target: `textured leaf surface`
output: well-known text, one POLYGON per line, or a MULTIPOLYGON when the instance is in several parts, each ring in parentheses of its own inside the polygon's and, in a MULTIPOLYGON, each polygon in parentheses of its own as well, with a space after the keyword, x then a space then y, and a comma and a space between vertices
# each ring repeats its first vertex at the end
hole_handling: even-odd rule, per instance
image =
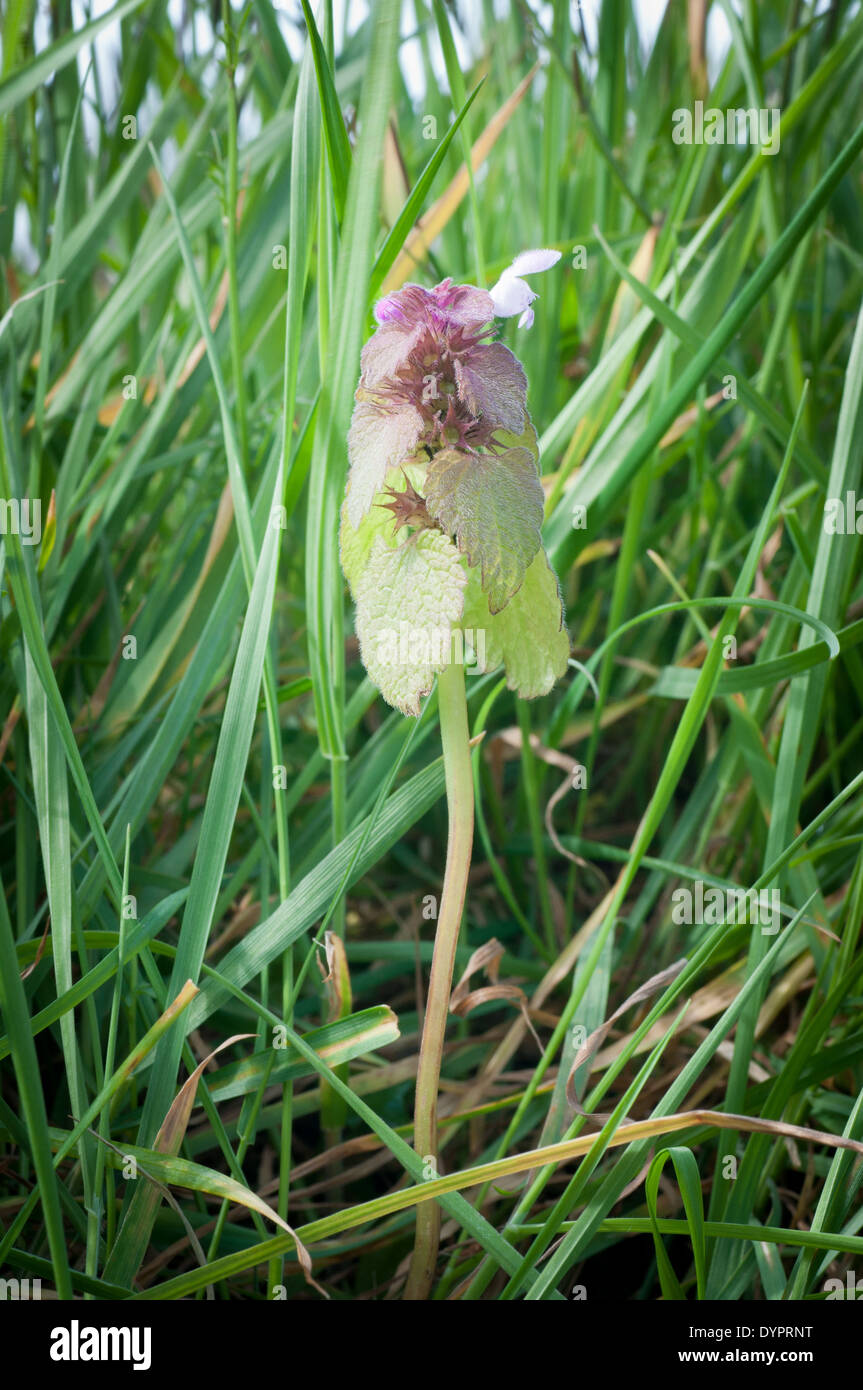
POLYGON ((449 298, 446 312, 450 320, 473 328, 492 323, 494 316, 494 303, 488 292, 471 285, 456 286, 449 298))
POLYGON ((524 698, 534 698, 547 693, 566 669, 569 653, 569 638, 564 623, 563 607, 557 578, 550 566, 544 550, 540 549, 527 571, 521 588, 502 612, 492 616, 476 570, 469 571, 462 626, 473 631, 474 645, 478 647, 477 672, 491 671, 501 664, 505 667, 508 687, 524 698), (477 643, 477 633, 484 634, 484 652, 481 641, 477 643))
POLYGON ((371 387, 394 376, 407 364, 411 351, 416 347, 423 330, 423 325, 406 326, 401 323, 387 323, 380 326, 364 346, 361 355, 361 379, 364 386, 371 387))
POLYGON ((450 651, 452 627, 461 619, 466 575, 454 543, 439 531, 425 530, 416 533, 393 549, 378 535, 373 542, 366 565, 356 584, 356 629, 365 668, 387 702, 409 715, 419 715, 421 698, 431 691, 435 675, 446 664, 450 651))
POLYGON ((355 406, 348 436, 350 467, 347 496, 347 515, 355 528, 368 511, 376 494, 383 488, 388 470, 414 454, 424 423, 421 414, 412 406, 378 408, 367 400, 359 399, 355 406))
POLYGON ((527 569, 540 547, 544 504, 544 495, 532 455, 526 448, 511 448, 501 455, 469 455, 454 449, 441 450, 428 465, 425 490, 428 509, 440 522, 444 530, 457 536, 459 548, 473 566, 480 567, 490 613, 499 613, 522 585, 527 569))
POLYGON ((524 428, 517 434, 502 428, 498 429, 494 432, 494 441, 498 447, 509 448, 516 446, 524 447, 530 451, 535 460, 539 461, 539 449, 536 431, 528 412, 525 410, 524 428))
POLYGON ((474 415, 489 420, 518 436, 525 426, 527 381, 522 366, 512 352, 502 343, 475 346, 464 358, 455 358, 455 372, 459 395, 474 415))
MULTIPOLYGON (((392 548, 398 543, 393 515, 386 507, 379 505, 387 500, 387 493, 382 489, 374 495, 372 503, 356 526, 351 522, 347 498, 342 507, 340 537, 340 549, 342 569, 354 594, 375 539, 379 536, 392 548)), ((405 491, 407 481, 420 490, 424 488, 425 463, 407 462, 396 468, 390 469, 384 480, 386 488, 399 492, 405 491)))

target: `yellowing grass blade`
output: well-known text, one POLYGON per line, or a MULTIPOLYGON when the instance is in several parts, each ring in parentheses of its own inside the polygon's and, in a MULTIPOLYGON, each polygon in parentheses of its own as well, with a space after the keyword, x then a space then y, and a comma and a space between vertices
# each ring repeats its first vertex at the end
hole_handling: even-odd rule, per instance
MULTIPOLYGON (((467 166, 463 165, 442 195, 421 219, 406 240, 403 250, 383 283, 382 292, 386 294, 398 289, 416 269, 431 245, 452 217, 469 190, 470 182, 467 166)), ((477 171, 488 156, 508 122, 526 94, 538 69, 535 65, 504 104, 500 107, 472 147, 471 160, 473 171, 477 171)))

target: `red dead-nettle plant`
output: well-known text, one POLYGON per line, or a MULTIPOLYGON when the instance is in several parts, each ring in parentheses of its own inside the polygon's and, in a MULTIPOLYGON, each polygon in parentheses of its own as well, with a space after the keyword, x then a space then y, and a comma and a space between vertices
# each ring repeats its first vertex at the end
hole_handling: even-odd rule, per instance
MULTIPOLYGON (((535 295, 521 276, 550 268, 560 257, 557 251, 531 251, 519 256, 490 292, 445 280, 430 290, 411 284, 379 301, 374 310, 378 327, 364 347, 349 440, 350 473, 342 512, 341 557, 356 605, 356 629, 365 668, 387 702, 413 717, 437 680, 449 816, 447 858, 427 999, 416 1092, 414 1145, 431 1172, 436 1171, 438 1089, 442 1049, 473 838, 473 795, 463 660, 451 658, 469 648, 475 672, 504 666, 509 687, 527 699, 546 694, 565 669, 570 651, 559 585, 541 544, 544 498, 539 473, 536 434, 526 409, 526 376, 516 356, 495 337, 494 319, 518 314, 520 326, 531 326, 535 295)), ((416 1242, 405 1296, 424 1299, 430 1290, 438 1248, 440 1215, 435 1201, 418 1206, 416 1242)))

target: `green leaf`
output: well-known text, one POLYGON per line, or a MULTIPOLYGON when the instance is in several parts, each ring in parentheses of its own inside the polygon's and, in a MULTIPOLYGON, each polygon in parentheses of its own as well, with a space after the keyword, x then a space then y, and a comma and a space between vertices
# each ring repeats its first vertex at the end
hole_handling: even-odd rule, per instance
POLYGON ((122 1153, 117 1152, 113 1165, 118 1166, 129 1157, 134 1158, 143 1175, 160 1184, 169 1184, 220 1197, 263 1215, 283 1229, 293 1240, 298 1258, 308 1282, 324 1293, 310 1276, 311 1262, 305 1249, 290 1226, 256 1193, 232 1178, 215 1170, 181 1158, 136 1145, 125 1144, 122 1153))
POLYGON ((419 715, 421 698, 430 692, 436 675, 449 661, 453 629, 462 615, 466 576, 453 541, 436 530, 421 530, 392 548, 377 535, 356 586, 356 630, 366 671, 387 702, 406 714, 419 715))
MULTIPOLYGON (((342 461, 365 326, 373 248, 379 224, 377 193, 399 38, 399 7, 394 0, 381 0, 372 12, 371 43, 359 107, 360 138, 353 157, 332 302, 337 307, 328 341, 310 475, 306 533, 306 577, 309 672, 314 682, 314 699, 321 754, 339 761, 345 755, 343 605, 336 540, 344 482, 342 461)), ((336 786, 334 808, 336 826, 342 818, 341 792, 336 786)))
MULTIPOLYGON (((107 1282, 130 1286, 144 1259, 160 1201, 158 1186, 138 1183, 135 1187, 121 1227, 104 1271, 107 1282)), ((197 1066, 181 1088, 171 1105, 154 1141, 154 1151, 170 1156, 176 1156, 182 1143, 191 1114, 199 1081, 207 1065, 218 1052, 242 1038, 231 1037, 210 1053, 197 1066)))
POLYGON ((505 667, 508 687, 524 698, 534 698, 547 693, 566 670, 570 647, 568 634, 564 625, 564 614, 559 584, 544 551, 540 550, 527 570, 523 583, 506 608, 494 616, 490 611, 487 597, 482 588, 477 570, 469 570, 462 626, 473 633, 472 644, 476 653, 478 672, 492 671, 502 663, 505 667))
POLYGON ((429 512, 440 521, 443 530, 456 536, 460 551, 466 555, 472 567, 479 565, 491 615, 500 613, 521 587, 528 568, 540 548, 544 495, 533 457, 526 448, 511 448, 501 455, 469 455, 453 448, 440 451, 428 465, 425 491, 429 512))
MULTIPOLYGON (((394 546, 397 541, 393 513, 386 507, 388 492, 378 491, 373 496, 373 501, 357 525, 351 522, 348 499, 344 501, 341 513, 340 540, 340 557, 342 569, 354 595, 367 563, 369 555, 377 537, 381 537, 388 545, 394 546)), ((421 491, 425 473, 425 455, 422 463, 406 462, 399 467, 391 469, 384 480, 389 493, 399 493, 407 489, 408 484, 421 491)))
POLYGON ((325 915, 335 895, 359 880, 406 831, 437 801, 444 789, 443 759, 438 759, 411 778, 358 825, 337 846, 315 864, 268 917, 245 935, 220 961, 218 972, 207 977, 200 992, 199 1008, 189 1011, 189 1029, 198 1027, 236 987, 241 987, 325 915))
POLYGON ((52 1261, 54 1279, 58 1297, 64 1300, 71 1297, 68 1255, 60 1206, 58 1178, 52 1167, 46 1107, 35 1044, 30 1029, 27 997, 17 964, 12 926, 6 905, 5 888, 0 880, 0 1008, 8 1029, 21 1113, 26 1124, 34 1175, 38 1184, 33 1194, 41 1199, 47 1239, 52 1261))
POLYGON ((495 444, 499 447, 511 448, 518 446, 529 450, 534 458, 538 461, 539 457, 539 446, 536 431, 529 414, 525 411, 524 428, 519 434, 514 434, 502 428, 496 429, 493 436, 495 444))
MULTIPOLYGON (((92 966, 89 971, 43 1009, 31 1015, 30 1026, 34 1036, 74 1011, 77 1006, 114 977, 119 965, 119 948, 115 947, 92 966)), ((129 934, 125 942, 124 963, 131 961, 153 937, 157 935, 180 907, 187 896, 189 889, 183 889, 157 904, 129 934)), ((19 945, 17 954, 19 967, 34 957, 39 948, 38 943, 29 942, 19 945)), ((7 1036, 0 1036, 0 1060, 9 1055, 11 1048, 11 1039, 7 1036)), ((43 953, 54 954, 57 935, 56 928, 43 947, 43 953)))
POLYGON ((0 119, 33 92, 44 85, 49 77, 72 61, 81 48, 92 43, 97 34, 107 26, 118 22, 141 6, 144 0, 122 0, 116 6, 78 29, 67 32, 0 83, 0 119))
POLYGON ((413 457, 424 426, 423 418, 414 406, 380 408, 360 397, 355 406, 348 435, 350 466, 346 504, 347 515, 353 526, 358 527, 371 506, 375 495, 383 488, 388 470, 413 457))
MULTIPOLYGON (((388 1006, 378 1005, 359 1011, 303 1035, 306 1042, 332 1068, 395 1042, 400 1038, 397 1017, 388 1006)), ((274 1061, 272 1047, 220 1068, 208 1078, 208 1089, 213 1100, 219 1102, 252 1092, 265 1083, 269 1085, 279 1084, 308 1075, 310 1071, 308 1063, 289 1045, 276 1049, 274 1061)))
POLYGON ((698 1299, 703 1299, 706 1275, 706 1251, 701 1183, 697 1162, 691 1150, 681 1145, 660 1150, 652 1160, 645 1184, 645 1194, 652 1224, 657 1263, 665 1298, 685 1299, 685 1295, 674 1273, 657 1225, 657 1196, 661 1172, 668 1158, 672 1161, 680 1188, 693 1248, 698 1299))
POLYGON ((351 150, 330 67, 308 0, 301 0, 314 62, 323 118, 323 129, 338 221, 343 222, 351 164, 351 150))
MULTIPOLYGON (((219 887, 227 856, 256 717, 275 588, 279 531, 270 525, 264 539, 230 683, 201 826, 199 850, 196 854, 170 989, 174 994, 182 980, 199 975, 218 897, 219 887)), ((184 1034, 179 1027, 164 1041, 158 1053, 141 1123, 141 1134, 150 1137, 166 1111, 175 1082, 184 1034)), ((281 468, 274 483, 273 506, 281 495, 281 468)))

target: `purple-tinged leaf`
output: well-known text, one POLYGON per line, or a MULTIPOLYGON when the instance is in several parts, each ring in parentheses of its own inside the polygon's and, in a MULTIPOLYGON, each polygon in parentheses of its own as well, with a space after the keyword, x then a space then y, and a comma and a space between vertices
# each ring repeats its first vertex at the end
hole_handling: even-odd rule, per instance
POLYGON ((455 372, 459 397, 474 415, 493 425, 498 426, 516 435, 522 432, 525 423, 527 382, 521 364, 511 351, 501 343, 475 346, 461 358, 455 358, 455 372))
POLYGON ((380 407, 363 400, 357 400, 348 436, 350 467, 347 498, 347 516, 355 528, 372 505, 374 497, 383 487, 388 470, 414 455, 424 424, 423 418, 413 406, 407 405, 380 407))
POLYGON ((361 382, 364 387, 371 388, 388 379, 394 378, 400 370, 407 366, 410 354, 417 345, 423 333, 422 325, 407 327, 396 321, 383 323, 364 346, 361 356, 361 382))

